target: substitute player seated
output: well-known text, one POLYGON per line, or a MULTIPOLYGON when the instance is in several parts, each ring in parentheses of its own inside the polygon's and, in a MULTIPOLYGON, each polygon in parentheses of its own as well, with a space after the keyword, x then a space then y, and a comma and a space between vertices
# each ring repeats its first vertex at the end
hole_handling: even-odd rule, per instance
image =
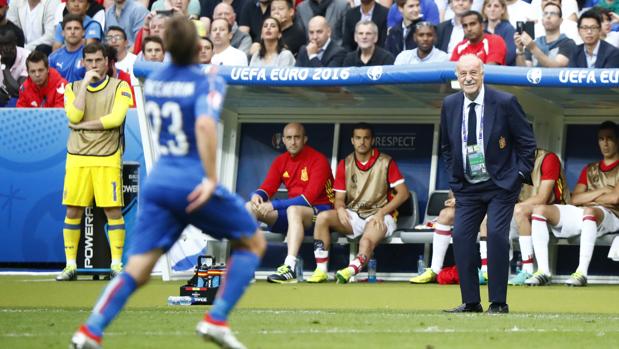
POLYGON ((364 268, 378 243, 395 232, 396 224, 394 216, 396 209, 408 199, 410 194, 396 163, 389 155, 382 153, 374 146, 375 137, 372 127, 364 122, 354 125, 351 140, 354 151, 339 163, 336 173, 335 190, 335 209, 322 212, 318 215, 314 232, 314 251, 317 267, 308 282, 315 283, 327 281, 327 268, 330 244, 330 231, 334 230, 352 238, 361 237, 358 254, 350 264, 336 273, 337 283, 346 283, 364 268))
POLYGON ((303 240, 305 231, 311 234, 315 218, 318 213, 332 208, 333 194, 332 186, 333 178, 329 164, 325 156, 313 148, 306 144, 308 139, 303 125, 299 123, 291 123, 286 125, 283 131, 283 142, 286 148, 287 152, 277 157, 272 164, 264 181, 252 195, 251 200, 245 205, 257 219, 269 225, 270 230, 277 233, 287 234, 287 245, 288 249, 284 264, 279 267, 275 273, 267 277, 268 281, 274 283, 292 283, 297 282, 295 269, 297 255, 303 240), (282 182, 288 191, 288 199, 271 199, 276 193, 282 182))

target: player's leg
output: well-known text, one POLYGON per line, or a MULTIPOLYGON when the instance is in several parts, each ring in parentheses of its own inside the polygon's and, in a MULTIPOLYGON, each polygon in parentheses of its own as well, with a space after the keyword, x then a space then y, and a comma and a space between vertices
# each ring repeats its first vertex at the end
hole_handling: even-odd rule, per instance
POLYGON ((517 231, 522 261, 522 268, 518 274, 512 278, 509 282, 510 285, 523 285, 526 280, 533 276, 534 270, 534 262, 533 243, 531 235, 531 218, 533 211, 534 205, 519 203, 515 205, 514 212, 514 219, 517 231))
POLYGON ((531 235, 534 253, 538 264, 538 270, 530 278, 525 281, 525 285, 540 286, 549 284, 551 279, 551 274, 549 264, 549 255, 548 251, 549 235, 548 224, 555 226, 560 222, 561 214, 558 205, 537 205, 532 209, 531 220, 531 235))
POLYGON ((598 233, 598 226, 602 224, 605 214, 603 210, 597 207, 585 207, 583 210, 582 224, 580 242, 579 264, 576 271, 574 272, 566 282, 566 285, 571 286, 586 286, 588 271, 598 233))
POLYGON ((288 222, 287 237, 287 255, 284 261, 284 264, 279 267, 276 272, 267 278, 268 282, 281 283, 292 283, 296 282, 296 273, 295 271, 297 255, 304 238, 304 234, 306 229, 310 228, 313 222, 314 214, 314 209, 306 206, 289 206, 286 210, 286 214, 288 222))
POLYGON ((271 226, 275 225, 278 218, 278 211, 276 210, 271 211, 265 214, 261 213, 258 209, 257 205, 250 201, 245 203, 245 208, 259 221, 271 226))
POLYGON ((434 227, 432 250, 432 259, 430 268, 428 268, 421 274, 409 280, 412 283, 419 284, 436 282, 437 275, 442 269, 446 253, 451 241, 452 233, 452 227, 455 215, 455 207, 445 207, 440 212, 434 227))
POLYGON ((124 247, 126 232, 124 219, 122 213, 122 209, 119 207, 108 207, 103 209, 106 215, 108 223, 108 234, 111 256, 111 276, 112 278, 118 275, 122 269, 122 258, 124 247))
POLYGON ((483 220, 479 227, 480 233, 479 249, 481 264, 478 274, 479 281, 480 285, 485 285, 488 281, 488 257, 487 238, 488 234, 487 223, 487 214, 483 220))
POLYGON ((317 283, 326 281, 328 277, 327 275, 329 256, 329 251, 331 243, 331 232, 332 230, 347 234, 353 233, 352 232, 349 227, 345 227, 339 220, 338 215, 336 210, 327 210, 321 212, 317 215, 314 227, 314 254, 317 267, 312 275, 307 281, 311 283, 317 283))

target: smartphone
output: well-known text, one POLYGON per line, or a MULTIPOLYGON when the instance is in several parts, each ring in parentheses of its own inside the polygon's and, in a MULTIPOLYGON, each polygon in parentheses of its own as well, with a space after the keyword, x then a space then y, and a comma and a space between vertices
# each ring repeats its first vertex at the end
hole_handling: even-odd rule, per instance
POLYGON ((173 15, 174 11, 170 9, 171 10, 158 10, 157 9, 156 14, 162 16, 166 16, 168 17, 173 15))
POLYGON ((521 33, 525 32, 533 39, 535 39, 534 31, 535 23, 532 21, 523 22, 525 21, 517 21, 516 24, 516 30, 519 34, 523 34, 521 33))

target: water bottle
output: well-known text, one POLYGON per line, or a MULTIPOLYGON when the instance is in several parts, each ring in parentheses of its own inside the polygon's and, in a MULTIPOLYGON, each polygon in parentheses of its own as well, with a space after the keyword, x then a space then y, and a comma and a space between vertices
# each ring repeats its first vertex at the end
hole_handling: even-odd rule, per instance
POLYGON ((426 268, 425 262, 424 261, 424 257, 423 255, 419 255, 418 263, 417 268, 417 270, 419 275, 424 273, 426 268))
POLYGON ((304 281, 303 272, 304 268, 303 264, 303 260, 301 257, 297 257, 296 261, 295 272, 297 280, 297 282, 302 282, 304 281))
POLYGON ((369 260, 368 265, 368 282, 371 283, 376 283, 377 279, 376 277, 377 263, 376 259, 373 258, 369 260))
POLYGON ((168 305, 174 306, 179 305, 185 306, 190 305, 192 305, 192 297, 188 296, 169 296, 168 299, 168 305))

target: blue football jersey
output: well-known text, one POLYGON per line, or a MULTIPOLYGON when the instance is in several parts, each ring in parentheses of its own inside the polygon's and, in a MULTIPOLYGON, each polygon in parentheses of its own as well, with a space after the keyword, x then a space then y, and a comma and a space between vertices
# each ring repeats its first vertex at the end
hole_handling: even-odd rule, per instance
POLYGON ((168 185, 176 186, 174 181, 189 179, 193 181, 205 176, 197 148, 195 133, 195 122, 198 117, 211 117, 218 121, 225 96, 226 85, 224 80, 214 72, 205 74, 198 65, 185 67, 169 64, 149 76, 144 83, 145 112, 150 123, 152 135, 159 148, 160 158, 152 175, 157 178, 150 178, 158 182, 166 181, 168 185))

